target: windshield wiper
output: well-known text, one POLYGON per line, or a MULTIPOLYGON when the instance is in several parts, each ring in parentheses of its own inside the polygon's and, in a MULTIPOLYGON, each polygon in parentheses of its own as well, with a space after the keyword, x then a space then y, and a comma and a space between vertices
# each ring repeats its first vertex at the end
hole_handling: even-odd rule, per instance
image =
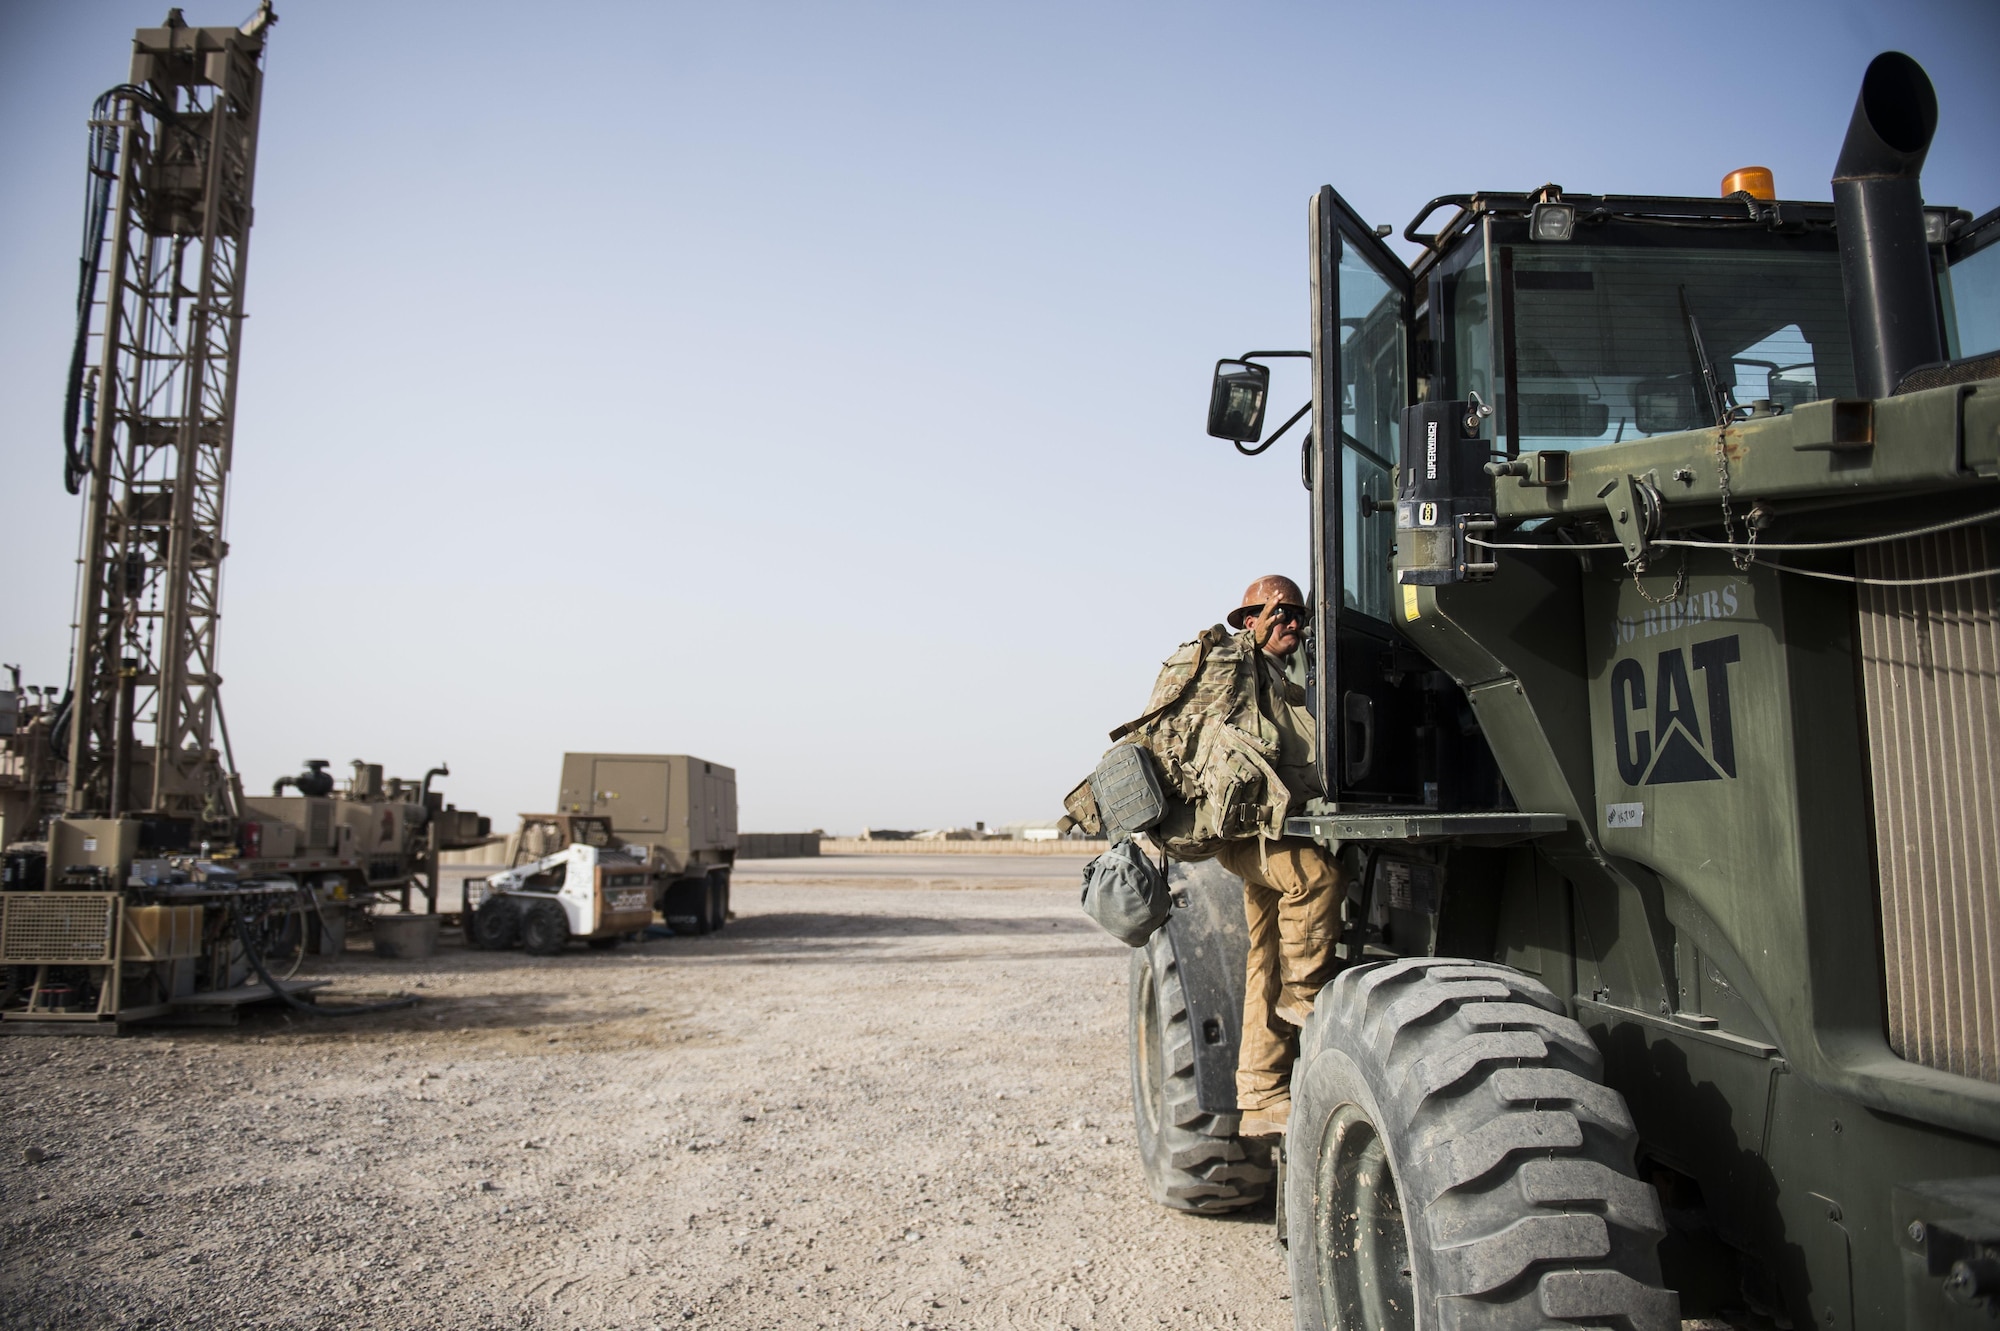
POLYGON ((1688 328, 1697 370, 1705 387, 1713 416, 1719 427, 1727 424, 1728 414, 1724 391, 1706 350, 1697 319, 1689 301, 1685 284, 1678 286, 1680 304, 1688 328))

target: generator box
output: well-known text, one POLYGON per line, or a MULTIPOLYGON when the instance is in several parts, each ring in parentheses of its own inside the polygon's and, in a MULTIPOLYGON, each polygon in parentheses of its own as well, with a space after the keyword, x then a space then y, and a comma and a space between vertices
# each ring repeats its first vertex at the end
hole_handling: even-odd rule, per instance
POLYGON ((614 834, 631 845, 655 848, 673 871, 732 863, 738 838, 735 769, 688 755, 565 753, 557 809, 563 813, 600 815, 610 820, 614 834))
POLYGON ((53 876, 73 870, 102 870, 109 882, 121 884, 123 875, 140 850, 141 823, 131 818, 91 819, 63 818, 56 821, 51 827, 49 870, 53 876))

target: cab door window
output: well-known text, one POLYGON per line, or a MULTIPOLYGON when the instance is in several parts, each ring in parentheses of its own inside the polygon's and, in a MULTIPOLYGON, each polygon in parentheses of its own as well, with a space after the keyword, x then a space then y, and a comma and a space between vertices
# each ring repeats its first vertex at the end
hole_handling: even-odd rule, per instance
POLYGON ((2000 350, 2000 209, 1981 217, 1947 250, 1949 265, 1939 284, 1947 338, 1947 355, 1954 359, 2000 350))
POLYGON ((1405 296, 1351 245, 1343 247, 1339 264, 1341 411, 1343 489, 1349 501, 1343 532, 1343 600, 1346 608, 1385 622, 1390 621, 1394 517, 1373 511, 1372 502, 1391 499, 1390 471, 1398 455, 1401 412, 1408 403, 1406 385, 1408 361, 1405 296))

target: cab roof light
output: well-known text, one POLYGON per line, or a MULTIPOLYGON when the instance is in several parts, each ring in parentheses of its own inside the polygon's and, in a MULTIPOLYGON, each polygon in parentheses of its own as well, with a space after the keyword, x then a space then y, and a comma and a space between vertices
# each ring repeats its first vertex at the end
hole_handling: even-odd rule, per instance
POLYGON ((1747 166, 1729 172, 1722 180, 1720 193, 1725 199, 1740 192, 1760 201, 1775 202, 1776 196, 1774 176, 1770 169, 1762 166, 1747 166))
POLYGON ((1573 205, 1559 201, 1543 201, 1533 205, 1530 216, 1530 238, 1536 241, 1563 242, 1571 239, 1575 222, 1575 209, 1573 205))
POLYGON ((1561 187, 1550 182, 1538 191, 1536 201, 1531 208, 1529 233, 1532 240, 1546 242, 1565 242, 1572 238, 1576 215, 1576 207, 1563 201, 1561 187))

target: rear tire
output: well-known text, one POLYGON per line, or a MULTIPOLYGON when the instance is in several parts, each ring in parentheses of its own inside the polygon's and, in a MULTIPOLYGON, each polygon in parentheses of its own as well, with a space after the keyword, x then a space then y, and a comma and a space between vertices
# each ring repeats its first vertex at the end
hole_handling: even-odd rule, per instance
POLYGON ((491 950, 509 950, 519 942, 520 910, 513 901, 506 897, 493 897, 482 903, 474 915, 468 933, 469 939, 479 948, 491 950))
POLYGON ((1286 1144, 1285 1214, 1295 1325, 1303 1331, 1430 1326, 1511 1331, 1568 1323, 1636 1331, 1679 1331, 1678 1297, 1663 1287, 1656 1245, 1665 1228, 1657 1194, 1634 1175, 1635 1130, 1622 1096, 1601 1084, 1602 1055, 1544 985, 1502 966, 1444 959, 1409 959, 1347 969, 1322 991, 1304 1032, 1286 1144))
POLYGON ((524 950, 534 956, 550 956, 560 954, 566 949, 571 937, 566 915, 561 905, 553 901, 541 901, 535 903, 526 910, 521 921, 520 930, 524 950))
POLYGON ((1129 1004, 1130 1055, 1136 1128, 1143 1170, 1154 1199, 1169 1208, 1196 1213, 1223 1213, 1256 1204, 1267 1196, 1273 1174, 1265 1147, 1248 1144, 1236 1137, 1238 1114, 1210 1114, 1201 1109, 1197 1097, 1191 1021, 1173 950, 1164 929, 1133 953, 1129 1004))

